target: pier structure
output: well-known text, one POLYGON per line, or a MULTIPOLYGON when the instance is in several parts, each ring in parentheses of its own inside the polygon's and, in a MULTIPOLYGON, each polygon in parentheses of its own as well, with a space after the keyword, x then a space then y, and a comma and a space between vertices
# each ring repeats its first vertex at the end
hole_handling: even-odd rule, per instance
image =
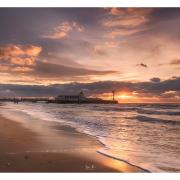
POLYGON ((112 100, 105 100, 100 98, 96 98, 86 97, 83 92, 82 90, 80 93, 76 94, 67 94, 59 95, 56 97, 22 97, 4 98, 0 98, 0 101, 3 102, 13 102, 17 104, 20 102, 30 102, 34 103, 39 102, 51 103, 68 104, 87 104, 118 104, 118 101, 115 100, 115 93, 113 90, 113 96, 112 100))
POLYGON ((92 98, 86 97, 82 91, 79 94, 69 95, 70 94, 66 95, 60 95, 55 98, 55 102, 58 103, 77 103, 92 104, 90 103, 95 104, 116 104, 119 102, 115 100, 114 93, 113 94, 113 100, 104 100, 100 98, 92 98))

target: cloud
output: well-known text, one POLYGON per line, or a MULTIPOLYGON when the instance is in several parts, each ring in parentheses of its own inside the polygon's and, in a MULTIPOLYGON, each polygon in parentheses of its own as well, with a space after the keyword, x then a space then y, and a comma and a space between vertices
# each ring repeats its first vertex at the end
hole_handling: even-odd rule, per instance
POLYGON ((15 45, 11 44, 9 45, 1 46, 0 49, 0 60, 1 62, 0 67, 1 73, 7 73, 12 75, 16 75, 17 77, 22 75, 25 77, 31 78, 31 79, 35 78, 39 78, 42 80, 60 80, 67 79, 70 81, 75 78, 79 79, 88 78, 93 75, 99 76, 116 73, 116 71, 107 71, 93 70, 83 66, 78 63, 75 62, 70 59, 61 59, 61 57, 55 55, 50 53, 50 54, 42 56, 40 56, 40 52, 42 51, 42 48, 38 46, 30 45, 15 45))
POLYGON ((65 78, 69 78, 69 80, 74 77, 88 76, 95 75, 104 75, 116 73, 116 71, 101 71, 89 69, 87 68, 73 67, 62 65, 54 64, 46 62, 42 62, 38 61, 32 72, 28 73, 27 71, 27 75, 30 76, 40 77, 44 79, 52 78, 55 79, 65 78))
POLYGON ((12 65, 0 65, 0 69, 1 73, 6 73, 10 74, 17 75, 27 72, 29 72, 33 70, 31 67, 18 66, 12 65))
POLYGON ((109 36, 113 38, 117 36, 127 36, 132 35, 141 31, 140 29, 129 29, 131 28, 127 29, 122 29, 124 28, 120 29, 116 29, 110 32, 108 35, 109 36))
POLYGON ((26 66, 31 66, 35 64, 36 59, 42 50, 42 47, 38 46, 31 45, 7 44, 9 45, 0 46, 0 60, 2 64, 3 62, 6 66, 9 65, 26 66))
MULTIPOLYGON (((28 76, 27 83, 35 84, 40 82, 47 84, 58 82, 65 82, 64 78, 68 79, 67 82, 71 81, 90 82, 98 80, 123 80, 142 81, 147 80, 153 77, 167 78, 171 76, 179 76, 178 65, 170 65, 170 60, 178 59, 180 50, 179 45, 179 32, 178 23, 180 16, 180 12, 178 9, 156 8, 152 9, 148 8, 116 8, 106 9, 102 8, 56 9, 37 9, 36 10, 28 9, 19 11, 18 9, 5 9, 0 12, 1 25, 1 29, 0 33, 1 41, 0 45, 10 43, 13 45, 22 46, 27 45, 40 46, 44 49, 36 56, 36 51, 33 56, 22 55, 20 50, 17 49, 10 61, 0 60, 1 81, 4 83, 17 79, 16 83, 21 83, 22 77, 24 75, 28 76), (49 72, 50 80, 45 74, 43 79, 44 72, 36 62, 41 61, 46 64, 43 67, 49 64, 61 65, 57 76, 49 72), (84 69, 100 71, 109 70, 121 71, 121 74, 96 75, 94 71, 94 75, 82 75, 79 73, 74 73, 75 69, 84 69), (47 38, 42 38, 42 36, 49 36, 57 33, 65 32, 65 36, 60 35, 59 40, 54 40, 47 38), (69 70, 62 75, 59 73, 63 71, 63 66, 73 68, 73 74, 71 77, 69 70), (149 68, 135 65, 140 63, 147 64, 149 68), (80 33, 83 31, 82 24, 86 28, 84 33, 80 33), (158 64, 166 64, 163 66, 158 66, 158 64), (30 83, 30 78, 35 81, 30 83), (12 19, 12 23, 6 24, 12 19), (12 28, 16 33, 12 34, 12 28), (57 81, 53 81, 52 78, 56 78, 57 81), (38 77, 44 80, 37 80, 38 77), (114 36, 114 39, 109 38, 114 36)), ((26 54, 33 54, 32 52, 26 52, 26 54)))
POLYGON ((72 58, 68 57, 68 55, 64 56, 66 55, 61 55, 54 53, 46 53, 42 55, 41 53, 41 58, 43 62, 51 62, 53 64, 61 65, 69 67, 83 68, 84 66, 79 63, 74 61, 72 58))
POLYGON ((180 65, 180 59, 175 59, 171 61, 170 64, 171 65, 180 65))
POLYGON ((149 80, 156 83, 158 83, 162 80, 160 78, 156 77, 152 78, 149 80))
POLYGON ((131 26, 138 26, 145 23, 146 21, 147 23, 147 18, 146 20, 144 16, 139 17, 133 16, 131 17, 126 17, 122 19, 121 16, 119 19, 115 19, 112 21, 106 21, 104 22, 104 26, 109 27, 126 26, 124 27, 131 26))
POLYGON ((110 8, 109 10, 109 14, 116 16, 123 15, 131 15, 138 16, 142 15, 143 16, 151 14, 154 10, 153 8, 110 8))
POLYGON ((36 56, 41 52, 42 48, 38 46, 30 45, 23 45, 7 44, 9 45, 1 46, 0 47, 0 57, 3 58, 7 58, 15 56, 36 56))
POLYGON ((42 38, 51 39, 62 39, 68 36, 71 31, 76 30, 78 32, 82 32, 84 31, 84 27, 78 23, 76 22, 64 22, 62 23, 58 26, 54 28, 53 32, 47 35, 43 35, 41 36, 42 38))
POLYGON ((148 8, 110 8, 112 9, 108 9, 108 17, 106 17, 106 19, 102 21, 102 25, 107 28, 110 28, 110 31, 108 35, 112 37, 132 35, 142 31, 146 29, 145 28, 144 25, 148 22, 150 21, 150 16, 154 9, 148 8))
POLYGON ((161 66, 168 66, 169 68, 169 65, 176 67, 178 70, 180 67, 180 59, 175 59, 171 60, 172 61, 165 63, 161 63, 157 65, 161 66))
POLYGON ((146 68, 148 67, 148 65, 143 63, 141 63, 139 64, 136 65, 139 66, 146 68))

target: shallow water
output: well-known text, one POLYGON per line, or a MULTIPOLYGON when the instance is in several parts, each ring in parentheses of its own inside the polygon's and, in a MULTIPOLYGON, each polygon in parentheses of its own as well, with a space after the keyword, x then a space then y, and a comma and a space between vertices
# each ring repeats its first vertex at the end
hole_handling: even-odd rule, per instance
POLYGON ((153 172, 180 172, 180 105, 162 104, 161 105, 155 104, 120 104, 106 105, 98 104, 94 105, 90 104, 85 105, 71 104, 56 104, 34 103, 21 103, 17 104, 9 103, 5 103, 5 106, 10 110, 26 113, 40 120, 51 122, 58 122, 75 127, 78 131, 92 135, 98 138, 106 146, 99 151, 112 157, 121 159, 125 161, 153 172))

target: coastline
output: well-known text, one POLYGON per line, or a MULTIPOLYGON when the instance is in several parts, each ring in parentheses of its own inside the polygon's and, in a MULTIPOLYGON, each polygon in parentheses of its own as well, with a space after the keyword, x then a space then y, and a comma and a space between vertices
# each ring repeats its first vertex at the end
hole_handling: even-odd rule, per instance
MULTIPOLYGON (((97 139, 82 133, 78 132, 73 128, 59 124, 55 127, 55 131, 58 132, 57 142, 58 146, 63 151, 58 151, 54 152, 50 150, 46 150, 47 144, 42 141, 42 136, 32 130, 25 127, 20 123, 8 118, 3 115, 0 115, 0 157, 1 161, 0 166, 0 172, 146 172, 146 171, 122 161, 111 159, 113 158, 106 157, 98 153, 98 149, 103 148, 103 146, 97 139)), ((53 137, 57 136, 53 134, 53 137)))

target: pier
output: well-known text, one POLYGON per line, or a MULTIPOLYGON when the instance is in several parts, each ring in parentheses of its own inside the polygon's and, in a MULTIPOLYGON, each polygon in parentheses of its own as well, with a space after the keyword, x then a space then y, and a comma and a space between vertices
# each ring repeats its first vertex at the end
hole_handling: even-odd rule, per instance
POLYGON ((94 98, 86 97, 82 91, 81 92, 77 94, 73 94, 59 95, 56 97, 22 97, 4 98, 0 98, 0 102, 13 102, 17 104, 21 102, 30 102, 34 103, 41 102, 49 103, 66 104, 118 104, 118 102, 119 101, 115 100, 115 94, 113 90, 112 94, 113 92, 112 100, 106 100, 99 98, 94 98))

